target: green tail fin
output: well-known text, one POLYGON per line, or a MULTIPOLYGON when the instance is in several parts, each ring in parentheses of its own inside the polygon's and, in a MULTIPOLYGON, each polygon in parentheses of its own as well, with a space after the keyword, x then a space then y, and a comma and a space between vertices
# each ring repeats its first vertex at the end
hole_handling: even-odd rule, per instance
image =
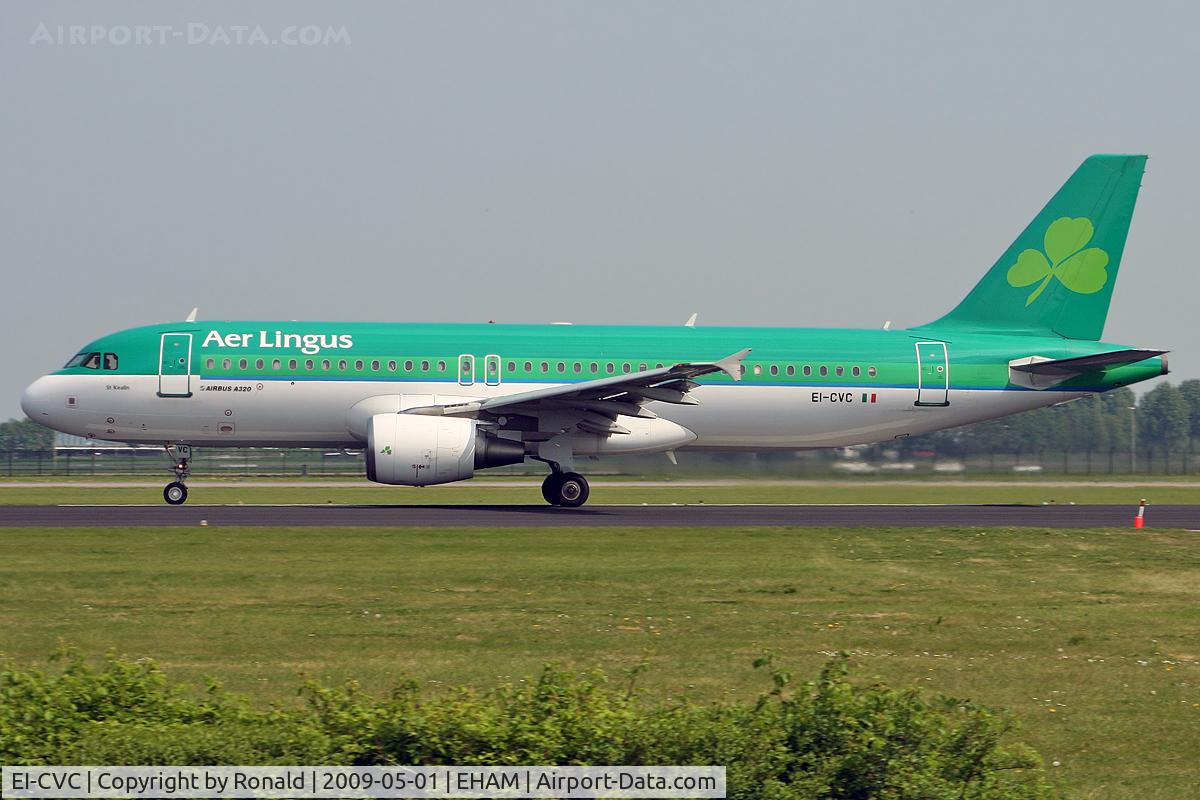
POLYGON ((1101 337, 1147 156, 1141 155, 1093 155, 1082 164, 961 303, 947 315, 925 327, 1060 336, 1073 339, 1097 340, 1101 337))

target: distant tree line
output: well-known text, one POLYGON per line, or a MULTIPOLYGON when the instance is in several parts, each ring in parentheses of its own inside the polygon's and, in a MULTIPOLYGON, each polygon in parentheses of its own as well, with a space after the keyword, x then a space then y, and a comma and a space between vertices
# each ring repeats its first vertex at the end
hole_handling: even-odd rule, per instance
POLYGON ((1186 470, 1200 442, 1200 380, 1187 380, 1178 385, 1164 382, 1143 395, 1139 402, 1130 388, 1123 388, 1055 406, 908 439, 893 445, 907 457, 921 451, 934 451, 938 456, 961 457, 988 455, 997 453, 1036 456, 1049 453, 1076 453, 1110 461, 1120 455, 1127 458, 1132 449, 1136 457, 1161 459, 1163 463, 1180 465, 1186 470))
POLYGON ((54 448, 55 432, 28 419, 21 420, 11 419, 0 424, 0 453, 9 454, 51 454, 54 448))

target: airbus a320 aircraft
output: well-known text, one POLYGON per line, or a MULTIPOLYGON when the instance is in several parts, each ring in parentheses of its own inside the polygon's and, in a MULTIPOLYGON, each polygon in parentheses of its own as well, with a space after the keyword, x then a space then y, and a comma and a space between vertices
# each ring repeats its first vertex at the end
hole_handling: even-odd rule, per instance
POLYGON ((192 446, 253 446, 363 448, 368 479, 382 484, 420 486, 465 480, 478 470, 535 459, 551 468, 542 488, 548 503, 576 508, 587 500, 590 487, 574 466, 579 456, 706 450, 798 450, 891 440, 1048 406, 1168 373, 1165 352, 1099 342, 1147 157, 1138 155, 1097 155, 1086 160, 959 305, 936 322, 906 330, 530 325, 192 321, 135 328, 100 338, 82 348, 63 368, 38 379, 23 393, 22 406, 29 418, 56 430, 102 440, 164 444, 177 478, 163 490, 168 504, 184 503, 192 446))

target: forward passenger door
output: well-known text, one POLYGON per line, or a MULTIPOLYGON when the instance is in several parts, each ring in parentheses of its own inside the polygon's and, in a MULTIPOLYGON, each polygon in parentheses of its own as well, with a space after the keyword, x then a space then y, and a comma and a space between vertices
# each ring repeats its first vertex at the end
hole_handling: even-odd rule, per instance
POLYGON ((158 397, 190 397, 192 393, 190 387, 190 377, 192 338, 192 333, 163 333, 160 340, 160 363, 158 397))

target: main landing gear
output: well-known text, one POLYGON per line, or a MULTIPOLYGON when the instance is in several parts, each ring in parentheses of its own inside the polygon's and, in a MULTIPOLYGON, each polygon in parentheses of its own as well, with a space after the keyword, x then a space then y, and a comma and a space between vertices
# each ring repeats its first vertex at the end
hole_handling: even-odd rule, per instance
POLYGON ((185 482, 190 473, 191 446, 187 445, 166 445, 167 456, 172 459, 172 467, 176 480, 166 485, 163 491, 163 497, 166 503, 173 505, 181 505, 187 501, 188 491, 185 482))
POLYGON ((552 505, 575 508, 582 506, 588 499, 590 492, 589 484, 582 475, 572 472, 562 472, 554 471, 544 481, 542 485, 542 494, 546 501, 552 505))

